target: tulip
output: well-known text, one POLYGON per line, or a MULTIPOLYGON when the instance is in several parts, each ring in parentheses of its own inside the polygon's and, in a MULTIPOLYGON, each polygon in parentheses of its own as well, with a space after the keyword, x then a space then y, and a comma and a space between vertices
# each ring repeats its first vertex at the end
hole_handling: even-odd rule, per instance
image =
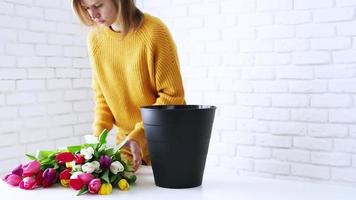
POLYGON ((89 162, 84 164, 83 166, 82 164, 82 171, 88 173, 94 173, 92 172, 96 171, 100 169, 100 163, 97 161, 92 161, 94 162, 89 162))
POLYGON ((83 164, 85 162, 85 158, 81 155, 80 154, 76 154, 74 155, 75 159, 75 163, 78 164, 83 164))
POLYGON ((59 177, 61 180, 64 179, 70 179, 71 173, 71 169, 68 169, 68 168, 64 170, 60 173, 59 177))
POLYGON ((95 178, 94 177, 92 174, 88 173, 82 173, 84 174, 79 174, 78 177, 83 183, 84 185, 88 185, 91 180, 95 178))
POLYGON ((84 185, 82 181, 78 178, 74 179, 70 179, 69 183, 70 187, 74 189, 75 190, 80 190, 83 186, 84 185))
POLYGON ((18 186, 21 181, 22 181, 22 177, 16 174, 10 174, 6 175, 3 179, 4 181, 10 185, 14 186, 18 186))
POLYGON ((112 160, 109 156, 105 155, 102 155, 99 159, 101 169, 106 169, 110 167, 112 160))
POLYGON ((42 178, 43 176, 43 180, 42 183, 43 187, 49 187, 55 183, 57 179, 57 174, 55 169, 51 168, 47 168, 43 173, 42 178))
POLYGON ((118 183, 118 188, 123 191, 127 191, 129 188, 129 184, 126 179, 121 179, 118 183))
POLYGON ((110 166, 110 171, 114 174, 118 174, 116 173, 120 172, 124 171, 124 167, 121 162, 117 161, 113 161, 115 162, 112 162, 110 166))
POLYGON ((56 156, 56 160, 63 163, 70 162, 74 160, 74 155, 70 152, 61 152, 63 153, 58 153, 56 156))
POLYGON ((63 187, 69 187, 70 181, 70 179, 60 179, 60 182, 63 187))
POLYGON ((88 160, 92 158, 94 153, 94 149, 91 147, 87 147, 89 148, 83 149, 80 150, 80 154, 83 155, 86 160, 88 160))
POLYGON ((43 175, 44 171, 41 170, 36 174, 35 178, 36 182, 37 187, 38 186, 42 185, 43 179, 43 175))
POLYGON ((22 167, 23 171, 23 175, 24 177, 28 177, 36 175, 40 170, 40 163, 38 161, 34 160, 35 161, 32 161, 22 167))
POLYGON ((102 195, 106 195, 111 194, 112 190, 112 185, 109 183, 103 183, 100 188, 99 192, 98 193, 102 195))
POLYGON ((31 177, 26 177, 19 183, 19 187, 22 189, 31 190, 33 189, 37 186, 35 178, 31 177))
POLYGON ((23 167, 21 163, 20 165, 19 165, 15 168, 12 170, 12 174, 15 174, 21 177, 23 175, 23 171, 22 167, 23 167))
POLYGON ((93 194, 94 194, 98 193, 101 187, 101 180, 99 178, 95 178, 91 180, 88 185, 88 191, 93 194))

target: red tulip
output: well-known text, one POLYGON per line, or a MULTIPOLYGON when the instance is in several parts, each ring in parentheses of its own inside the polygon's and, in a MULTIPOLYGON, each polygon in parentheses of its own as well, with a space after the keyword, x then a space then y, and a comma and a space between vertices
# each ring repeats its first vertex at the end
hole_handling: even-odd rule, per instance
POLYGON ((57 174, 55 169, 51 168, 47 168, 43 173, 42 178, 43 176, 43 180, 42 183, 43 187, 49 187, 55 183, 57 179, 57 174))
POLYGON ((70 162, 74 160, 74 155, 70 152, 63 152, 56 155, 56 160, 62 163, 70 162))
POLYGON ((36 183, 38 186, 41 185, 42 185, 43 177, 42 178, 43 174, 43 172, 44 171, 40 170, 35 177, 36 183))
POLYGON ((4 181, 10 185, 14 186, 18 186, 21 181, 22 181, 22 177, 18 176, 20 175, 14 174, 10 174, 6 175, 3 179, 4 181))
POLYGON ((32 161, 22 167, 23 171, 23 175, 24 177, 28 177, 36 175, 40 170, 40 163, 38 161, 34 160, 35 161, 32 161))
POLYGON ((68 168, 64 170, 60 173, 59 177, 62 181, 62 179, 67 180, 65 179, 70 179, 71 173, 71 169, 68 168))
POLYGON ((31 190, 35 188, 36 186, 36 182, 35 178, 31 177, 26 177, 19 183, 19 187, 22 189, 31 190))
POLYGON ((80 154, 76 154, 74 155, 76 164, 83 164, 85 162, 85 158, 81 155, 80 154))
POLYGON ((89 182, 88 189, 90 193, 95 194, 99 192, 101 185, 101 180, 98 178, 96 178, 94 179, 89 182))
POLYGON ((78 177, 83 183, 84 185, 88 185, 91 180, 95 178, 94 177, 92 174, 88 173, 82 173, 84 174, 79 174, 78 177))
POLYGON ((79 190, 83 187, 84 183, 78 178, 74 179, 70 179, 69 185, 71 185, 69 186, 75 190, 79 190))

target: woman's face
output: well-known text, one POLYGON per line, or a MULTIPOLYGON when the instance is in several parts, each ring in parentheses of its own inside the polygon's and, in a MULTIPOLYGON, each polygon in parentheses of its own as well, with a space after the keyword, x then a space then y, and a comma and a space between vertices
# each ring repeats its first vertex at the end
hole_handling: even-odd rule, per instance
POLYGON ((81 0, 81 4, 83 8, 87 11, 92 20, 98 24, 102 24, 106 26, 109 26, 113 24, 117 19, 117 12, 118 12, 113 0, 81 0))

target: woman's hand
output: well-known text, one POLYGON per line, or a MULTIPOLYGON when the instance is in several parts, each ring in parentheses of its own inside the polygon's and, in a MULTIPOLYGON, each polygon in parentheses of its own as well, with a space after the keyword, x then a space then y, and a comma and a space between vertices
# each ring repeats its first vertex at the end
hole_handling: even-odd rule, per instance
POLYGON ((142 164, 141 149, 139 145, 135 140, 131 139, 130 139, 126 142, 125 146, 130 149, 132 156, 133 156, 132 159, 134 171, 137 171, 140 165, 142 164))

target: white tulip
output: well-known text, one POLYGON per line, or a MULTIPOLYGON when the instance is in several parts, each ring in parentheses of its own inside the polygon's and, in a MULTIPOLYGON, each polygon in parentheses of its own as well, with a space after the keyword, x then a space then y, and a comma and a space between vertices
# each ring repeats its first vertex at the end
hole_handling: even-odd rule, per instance
POLYGON ((84 164, 84 165, 81 166, 83 172, 90 173, 92 173, 96 170, 100 167, 100 163, 99 163, 99 167, 98 167, 97 163, 99 162, 96 161, 92 161, 94 162, 89 162, 84 164))
POLYGON ((86 160, 88 160, 92 158, 94 153, 94 149, 91 147, 87 147, 89 148, 83 149, 80 150, 80 154, 83 155, 86 160))
POLYGON ((110 171, 114 174, 118 174, 116 173, 120 172, 124 171, 124 167, 121 162, 117 161, 113 161, 115 162, 112 162, 110 166, 110 171))

